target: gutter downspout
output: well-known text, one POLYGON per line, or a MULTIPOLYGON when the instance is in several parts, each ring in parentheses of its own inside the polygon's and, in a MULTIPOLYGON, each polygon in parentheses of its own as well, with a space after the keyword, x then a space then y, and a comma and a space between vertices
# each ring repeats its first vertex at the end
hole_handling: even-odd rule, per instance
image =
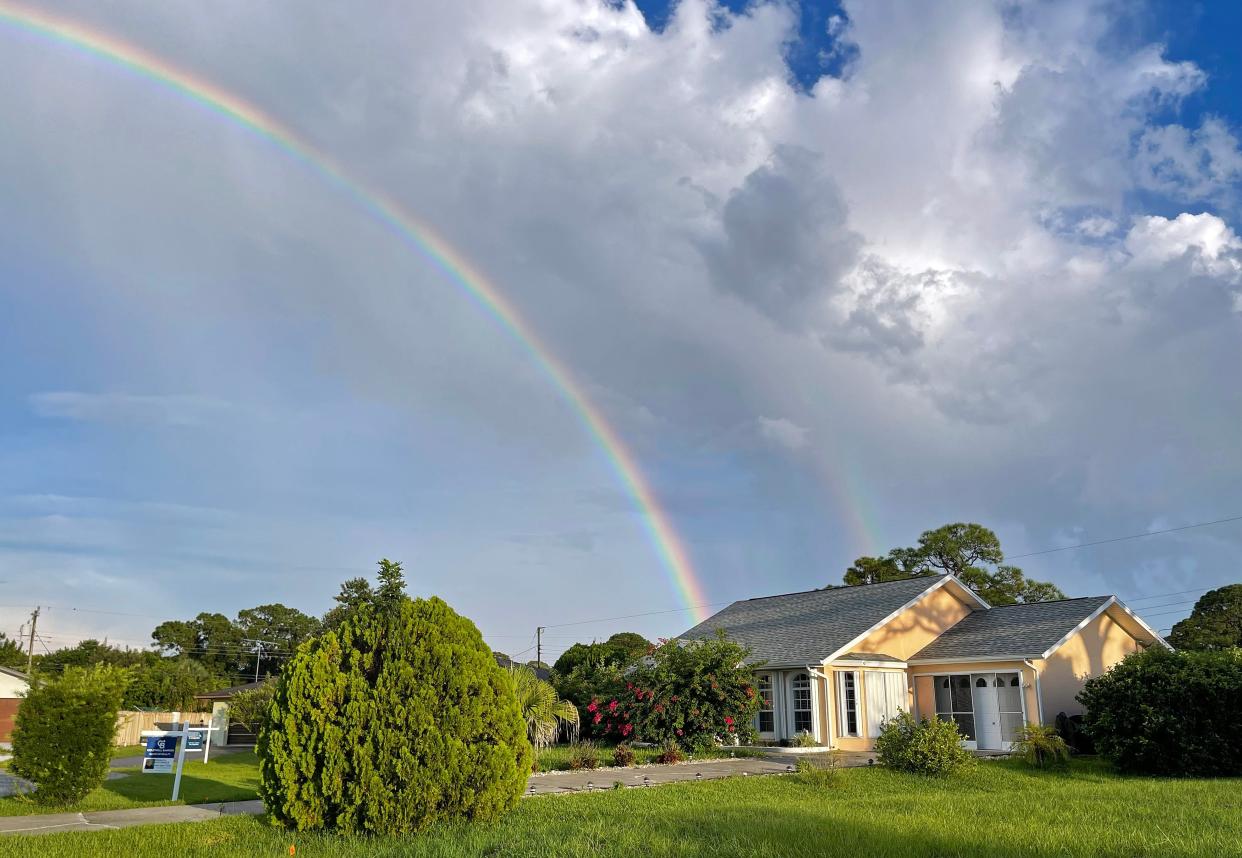
POLYGON ((1024 659, 1022 663, 1031 669, 1035 678, 1035 686, 1037 701, 1037 709, 1040 725, 1045 725, 1041 684, 1039 671, 1029 659, 1024 659))

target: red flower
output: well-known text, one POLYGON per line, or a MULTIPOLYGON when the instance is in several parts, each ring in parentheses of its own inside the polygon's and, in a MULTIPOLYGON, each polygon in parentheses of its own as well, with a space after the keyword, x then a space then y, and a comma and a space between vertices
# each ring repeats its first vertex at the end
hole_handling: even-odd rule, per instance
POLYGON ((626 685, 626 689, 629 690, 633 690, 634 688, 633 684, 631 682, 627 682, 626 685))
POLYGON ((596 701, 592 699, 592 702, 588 705, 587 710, 593 713, 597 711, 598 705, 596 701))
POLYGON ((610 713, 616 713, 618 706, 617 700, 611 700, 608 706, 610 713))
POLYGON ((599 724, 603 718, 602 713, 597 712, 594 716, 593 721, 594 724, 599 724))
POLYGON ((631 724, 626 724, 621 728, 621 732, 623 736, 628 736, 632 732, 633 728, 631 724))
POLYGON ((734 721, 731 716, 724 716, 724 721, 729 727, 733 727, 734 721))
POLYGON ((680 728, 676 730, 676 734, 679 736, 683 736, 684 735, 684 731, 680 728))

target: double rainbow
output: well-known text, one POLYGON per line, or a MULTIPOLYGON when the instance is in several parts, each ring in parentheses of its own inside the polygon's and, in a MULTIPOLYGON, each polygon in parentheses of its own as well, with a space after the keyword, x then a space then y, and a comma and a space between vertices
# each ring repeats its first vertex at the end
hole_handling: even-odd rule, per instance
POLYGON ((686 611, 698 622, 705 617, 706 596, 685 548, 642 473, 634 457, 562 363, 552 354, 514 307, 488 279, 428 225, 420 221, 384 194, 352 178, 338 163, 260 108, 229 92, 127 42, 59 16, 0 0, 0 23, 52 43, 77 49, 171 90, 262 137, 336 188, 444 273, 519 343, 572 409, 604 455, 640 513, 647 534, 686 611))

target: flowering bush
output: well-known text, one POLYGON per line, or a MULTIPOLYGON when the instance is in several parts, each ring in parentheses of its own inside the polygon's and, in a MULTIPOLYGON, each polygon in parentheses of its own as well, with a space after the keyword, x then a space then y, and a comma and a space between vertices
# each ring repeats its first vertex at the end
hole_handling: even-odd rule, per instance
POLYGON ((624 688, 614 696, 593 699, 585 709, 594 734, 625 741, 636 739, 688 749, 700 749, 721 742, 754 739, 753 721, 758 705, 751 667, 742 666, 749 651, 720 634, 717 638, 691 642, 663 641, 627 675, 624 688))

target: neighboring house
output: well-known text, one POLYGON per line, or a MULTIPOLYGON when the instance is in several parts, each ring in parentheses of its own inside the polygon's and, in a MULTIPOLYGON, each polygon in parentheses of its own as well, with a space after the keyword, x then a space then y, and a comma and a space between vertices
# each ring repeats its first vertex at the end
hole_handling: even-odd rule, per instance
POLYGON ((29 687, 29 680, 26 674, 11 668, 0 667, 0 742, 6 742, 10 741, 18 709, 22 699, 29 687))
MULTIPOLYGON (((272 680, 267 679, 196 695, 195 699, 212 705, 211 725, 217 729, 211 734, 211 741, 215 745, 251 746, 255 744, 256 736, 249 726, 231 723, 228 716, 228 701, 235 695, 241 692, 255 689, 272 680)), ((506 669, 514 664, 506 655, 494 654, 498 665, 506 669)), ((534 668, 537 677, 545 681, 550 678, 550 671, 545 668, 534 668)), ((3 712, 3 700, 0 698, 0 712, 3 712)), ((4 723, 0 718, 0 731, 4 723)))
POLYGON ((956 722, 971 749, 1008 751, 1021 725, 1051 723, 1059 712, 1081 713, 1075 698, 1087 678, 1097 676, 1131 652, 1165 641, 1114 596, 1090 597, 993 608, 955 577, 947 575, 763 597, 736 602, 679 637, 683 639, 705 639, 720 629, 751 650, 762 706, 755 723, 763 740, 780 741, 808 731, 820 744, 845 750, 870 750, 884 720, 903 710, 956 722))

